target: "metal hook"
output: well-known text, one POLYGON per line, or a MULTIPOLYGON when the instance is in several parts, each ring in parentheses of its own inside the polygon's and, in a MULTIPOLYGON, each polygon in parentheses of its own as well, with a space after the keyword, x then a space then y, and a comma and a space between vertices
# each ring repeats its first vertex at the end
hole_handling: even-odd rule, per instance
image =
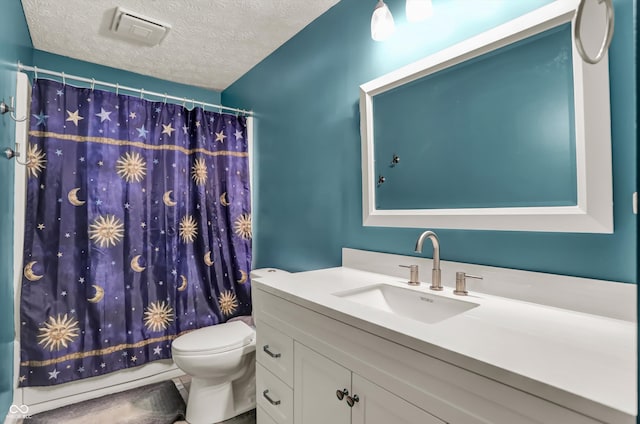
POLYGON ((4 114, 9 113, 12 120, 16 122, 23 122, 27 120, 27 116, 26 116, 22 118, 17 118, 14 112, 15 111, 14 104, 15 99, 14 97, 10 97, 10 101, 11 105, 7 105, 4 101, 0 102, 0 114, 4 114))
POLYGON ((583 13, 586 0, 580 0, 575 16, 574 31, 574 37, 577 50, 584 61, 590 64, 595 64, 601 61, 609 48, 613 37, 615 21, 614 13, 614 9, 612 4, 612 0, 597 0, 599 4, 605 3, 606 9, 607 26, 604 38, 597 55, 593 58, 588 55, 584 49, 580 35, 580 31, 583 13))
POLYGON ((20 156, 20 152, 15 151, 12 149, 7 147, 3 152, 6 158, 9 159, 15 159, 15 160, 18 164, 26 166, 30 163, 30 160, 24 161, 26 162, 22 162, 17 158, 20 156))

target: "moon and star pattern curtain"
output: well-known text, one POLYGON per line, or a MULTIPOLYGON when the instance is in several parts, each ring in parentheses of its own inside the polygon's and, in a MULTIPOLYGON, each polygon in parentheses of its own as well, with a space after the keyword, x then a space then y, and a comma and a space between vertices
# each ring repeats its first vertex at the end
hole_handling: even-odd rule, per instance
POLYGON ((33 85, 27 153, 27 198, 20 313, 21 361, 19 375, 19 386, 47 386, 100 375, 171 357, 170 341, 187 331, 220 323, 237 316, 250 315, 251 216, 246 118, 196 108, 190 111, 178 105, 39 79, 33 85))

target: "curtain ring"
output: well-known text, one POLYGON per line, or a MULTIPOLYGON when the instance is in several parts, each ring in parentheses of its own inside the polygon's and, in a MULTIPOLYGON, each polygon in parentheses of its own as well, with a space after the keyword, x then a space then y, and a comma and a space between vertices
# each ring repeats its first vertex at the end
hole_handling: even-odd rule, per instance
POLYGON ((140 90, 140 99, 144 99, 144 90, 142 87, 140 90))
POLYGON ((91 89, 93 91, 94 91, 95 85, 95 78, 92 78, 91 89))
POLYGON ((186 109, 186 101, 187 101, 186 97, 184 98, 183 99, 182 107, 186 109))
POLYGON ((168 103, 167 102, 167 93, 164 93, 164 104, 168 103))
POLYGON ((600 4, 604 2, 606 7, 606 13, 607 25, 605 34, 601 45, 598 52, 595 57, 590 57, 584 49, 580 35, 580 30, 582 26, 582 16, 586 0, 580 0, 575 16, 574 29, 574 37, 576 48, 584 61, 590 64, 595 64, 601 61, 609 48, 611 43, 614 31, 615 21, 613 4, 611 0, 597 0, 600 4))
POLYGON ((63 85, 67 86, 66 85, 66 80, 65 73, 63 72, 61 72, 62 79, 63 81, 63 85))
POLYGON ((192 111, 195 107, 195 100, 193 99, 191 99, 192 105, 192 111))
POLYGON ((118 97, 119 93, 119 83, 116 83, 116 94, 118 97))
POLYGON ((38 71, 37 66, 34 66, 34 72, 35 78, 37 81, 38 77, 38 71))
POLYGON ((201 103, 203 111, 203 113, 206 109, 205 108, 205 102, 204 101, 202 102, 201 103))

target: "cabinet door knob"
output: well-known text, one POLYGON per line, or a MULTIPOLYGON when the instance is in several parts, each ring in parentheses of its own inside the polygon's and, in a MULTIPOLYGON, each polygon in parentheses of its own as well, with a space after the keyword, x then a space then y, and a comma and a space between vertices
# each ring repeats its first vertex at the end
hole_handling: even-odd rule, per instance
POLYGON ((355 395, 346 397, 346 401, 349 406, 349 407, 353 407, 355 404, 355 403, 359 402, 359 398, 357 394, 355 395))
POLYGON ((282 402, 279 400, 273 400, 268 394, 269 390, 267 389, 263 391, 263 397, 272 405, 276 406, 280 404, 282 402))
POLYGON ((349 393, 349 392, 346 388, 342 390, 336 390, 336 396, 339 400, 343 400, 344 396, 348 395, 349 393))
POLYGON ((280 358, 282 354, 278 353, 274 353, 269 350, 269 345, 264 345, 263 347, 263 351, 273 358, 280 358))

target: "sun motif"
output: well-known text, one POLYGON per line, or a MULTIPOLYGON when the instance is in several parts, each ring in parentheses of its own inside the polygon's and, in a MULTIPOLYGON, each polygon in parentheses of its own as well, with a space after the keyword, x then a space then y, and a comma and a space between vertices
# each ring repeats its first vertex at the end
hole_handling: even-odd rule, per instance
POLYGON ((197 235, 197 224, 195 220, 191 215, 187 215, 181 219, 179 230, 180 237, 184 243, 190 243, 194 241, 197 235))
POLYGON ((238 304, 236 296, 233 292, 229 291, 224 291, 226 292, 221 293, 218 299, 220 311, 225 315, 230 315, 236 311, 238 304))
POLYGON ((40 333, 37 337, 41 339, 37 344, 43 344, 45 349, 47 348, 51 351, 58 350, 62 347, 67 348, 69 343, 73 342, 79 335, 78 322, 72 317, 68 317, 67 313, 62 316, 59 313, 56 317, 50 316, 48 322, 45 322, 43 327, 39 328, 40 333))
POLYGON ((140 182, 146 174, 146 163, 140 154, 127 152, 125 155, 121 156, 116 163, 116 167, 118 175, 130 183, 133 182, 140 182))
POLYGON ((195 160, 195 162, 192 168, 192 177, 194 181, 197 185, 204 185, 207 179, 207 167, 204 159, 200 158, 195 160))
POLYGON ((168 304, 163 301, 159 302, 153 302, 146 308, 144 321, 147 328, 151 331, 157 332, 165 330, 173 319, 173 310, 168 304))
POLYGON ((37 145, 29 143, 27 151, 27 161, 26 166, 29 177, 38 177, 40 172, 45 169, 46 159, 45 160, 46 155, 37 145))
POLYGON ((251 214, 243 214, 238 217, 235 222, 235 233, 244 239, 252 239, 252 231, 251 214))
POLYGON ((90 226, 89 235, 92 240, 101 247, 107 247, 114 246, 121 241, 124 235, 124 226, 116 216, 111 215, 97 217, 90 226))

